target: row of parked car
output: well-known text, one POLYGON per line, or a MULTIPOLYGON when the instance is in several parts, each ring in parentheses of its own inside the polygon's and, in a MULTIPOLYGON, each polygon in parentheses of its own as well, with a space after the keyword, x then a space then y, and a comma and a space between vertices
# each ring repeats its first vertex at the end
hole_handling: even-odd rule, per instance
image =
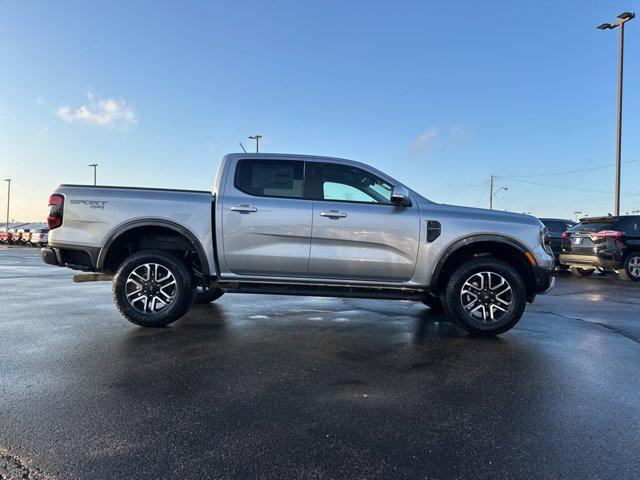
POLYGON ((0 231, 0 244, 36 246, 45 246, 48 242, 48 236, 49 228, 36 228, 32 229, 28 228, 11 228, 7 231, 0 231))
POLYGON ((596 271, 605 272, 615 272, 625 281, 640 281, 640 216, 634 215, 619 216, 592 217, 580 219, 579 223, 561 219, 545 218, 540 219, 546 226, 550 236, 552 248, 559 268, 569 270, 576 276, 589 276, 596 271))

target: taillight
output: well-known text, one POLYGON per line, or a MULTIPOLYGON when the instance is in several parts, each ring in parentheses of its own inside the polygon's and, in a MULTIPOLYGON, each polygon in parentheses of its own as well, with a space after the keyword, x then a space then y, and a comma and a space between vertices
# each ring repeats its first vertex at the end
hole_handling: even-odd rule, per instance
POLYGON ((63 217, 64 197, 60 194, 52 194, 49 199, 49 203, 50 211, 47 220, 48 225, 50 229, 54 229, 59 227, 62 225, 63 217))
POLYGON ((569 234, 568 232, 564 232, 563 234, 562 232, 562 238, 564 239, 569 238, 569 234))
POLYGON ((50 196, 49 201, 49 206, 56 205, 62 205, 63 203, 63 196, 59 194, 54 194, 50 196))
POLYGON ((592 235, 596 238, 616 238, 622 236, 622 232, 610 230, 604 230, 602 231, 596 232, 596 233, 592 235))

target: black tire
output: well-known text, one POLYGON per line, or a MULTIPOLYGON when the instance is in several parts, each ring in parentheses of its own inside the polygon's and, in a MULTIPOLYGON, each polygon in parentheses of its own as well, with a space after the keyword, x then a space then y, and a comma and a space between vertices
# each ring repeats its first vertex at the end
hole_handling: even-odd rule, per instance
POLYGON ((570 270, 573 275, 580 277, 586 277, 591 275, 594 273, 595 269, 588 269, 577 267, 570 267, 570 270))
POLYGON ((457 267, 449 279, 442 301, 445 312, 459 327, 473 334, 486 336, 500 334, 512 328, 519 320, 523 314, 526 303, 526 290, 524 282, 518 272, 511 266, 505 262, 492 257, 479 257, 468 261, 457 267), (484 321, 467 312, 462 303, 462 291, 464 284, 475 275, 482 273, 492 274, 493 280, 497 274, 506 281, 511 289, 508 299, 511 301, 504 312, 499 312, 495 320, 484 321))
POLYGON ((218 288, 205 288, 198 285, 195 296, 194 303, 199 304, 207 304, 212 302, 220 298, 225 292, 218 288))
MULTIPOLYGON (((181 318, 190 308, 194 300, 195 290, 189 271, 183 262, 171 253, 160 250, 144 250, 136 253, 125 259, 114 278, 112 285, 112 292, 117 308, 126 319, 139 326, 148 327, 163 327, 181 318), (156 264, 172 274, 175 280, 175 288, 171 290, 172 296, 170 302, 155 313, 146 313, 133 306, 127 298, 127 281, 132 272, 146 264, 156 264)), ((140 282, 146 288, 154 288, 153 285, 146 287, 146 283, 140 282)))
POLYGON ((633 264, 637 263, 640 264, 640 253, 633 253, 628 255, 623 264, 623 269, 617 271, 617 272, 622 280, 631 282, 636 281, 640 281, 640 273, 637 267, 633 264))
POLYGON ((443 312, 443 307, 442 302, 440 297, 433 295, 428 294, 422 301, 423 304, 429 307, 432 311, 437 312, 443 312))

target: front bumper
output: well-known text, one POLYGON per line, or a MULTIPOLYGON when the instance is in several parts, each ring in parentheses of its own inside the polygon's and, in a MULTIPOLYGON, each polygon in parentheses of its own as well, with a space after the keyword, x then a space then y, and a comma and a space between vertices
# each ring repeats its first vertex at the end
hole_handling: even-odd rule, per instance
POLYGON ((552 267, 551 269, 537 266, 539 267, 533 267, 534 290, 536 294, 544 294, 550 291, 554 287, 555 283, 554 269, 552 267))

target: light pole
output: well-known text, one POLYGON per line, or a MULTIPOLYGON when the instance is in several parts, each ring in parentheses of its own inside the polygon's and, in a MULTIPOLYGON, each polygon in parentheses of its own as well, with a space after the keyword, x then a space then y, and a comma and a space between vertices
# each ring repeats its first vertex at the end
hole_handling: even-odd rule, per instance
POLYGON ((494 182, 495 176, 491 174, 490 179, 490 185, 489 206, 491 211, 493 208, 493 199, 500 191, 505 190, 503 191, 508 191, 508 187, 501 187, 496 191, 494 193, 494 182))
POLYGON ((256 141, 256 153, 259 153, 259 141, 261 137, 262 139, 262 135, 256 134, 257 135, 247 137, 250 139, 256 141))
POLYGON ((93 167, 93 171, 94 185, 95 187, 97 185, 96 181, 97 177, 97 172, 96 174, 98 164, 90 164, 87 166, 93 167))
POLYGON ((618 21, 613 23, 603 23, 596 28, 603 30, 619 28, 619 55, 618 78, 618 98, 617 121, 616 159, 615 199, 615 215, 619 215, 620 211, 620 188, 621 166, 621 139, 622 117, 623 74, 624 40, 624 24, 635 17, 635 13, 628 12, 624 12, 618 15, 618 21))
POLYGON ((8 232, 9 228, 9 221, 10 201, 10 192, 11 178, 3 180, 8 183, 7 205, 6 225, 6 232, 8 232))
POLYGON ((579 221, 579 215, 583 213, 582 211, 574 211, 574 215, 576 216, 576 221, 579 221))

